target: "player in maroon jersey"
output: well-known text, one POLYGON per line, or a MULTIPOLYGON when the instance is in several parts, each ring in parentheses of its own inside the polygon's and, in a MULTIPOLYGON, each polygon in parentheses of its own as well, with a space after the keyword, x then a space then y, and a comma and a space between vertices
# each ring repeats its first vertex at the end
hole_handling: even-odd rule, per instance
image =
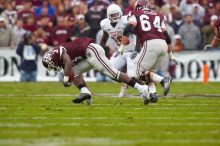
MULTIPOLYGON (((149 82, 150 95, 152 102, 156 102, 158 99, 156 93, 156 88, 154 82, 160 82, 164 88, 164 95, 167 95, 169 91, 172 78, 170 77, 162 77, 151 71, 158 69, 159 65, 163 56, 168 52, 170 60, 176 61, 171 51, 171 40, 166 30, 166 27, 164 23, 164 16, 151 10, 151 6, 149 0, 137 0, 135 5, 135 9, 130 12, 128 18, 128 24, 125 29, 123 34, 122 41, 123 46, 129 43, 128 37, 130 33, 134 32, 140 40, 142 48, 135 60, 135 64, 137 65, 136 76, 140 79, 149 82)), ((146 98, 146 103, 148 102, 146 98)))
POLYGON ((218 18, 215 23, 215 28, 216 26, 215 32, 215 36, 212 40, 211 44, 210 45, 206 45, 204 49, 204 51, 208 50, 209 48, 213 48, 217 47, 220 42, 220 16, 218 16, 218 18))
POLYGON ((110 62, 105 55, 105 50, 99 45, 94 43, 93 44, 94 40, 89 38, 78 38, 68 43, 64 43, 55 47, 53 50, 47 52, 44 56, 42 60, 43 66, 49 70, 59 71, 64 70, 64 74, 63 83, 65 87, 70 87, 73 81, 75 86, 79 88, 81 92, 80 96, 73 100, 74 103, 80 103, 87 99, 87 104, 91 104, 91 92, 87 88, 84 80, 81 74, 93 68, 103 73, 112 79, 119 82, 123 82, 131 86, 139 91, 144 99, 148 97, 148 86, 144 85, 141 85, 137 83, 136 79, 128 77, 126 74, 119 71, 112 67, 110 62))

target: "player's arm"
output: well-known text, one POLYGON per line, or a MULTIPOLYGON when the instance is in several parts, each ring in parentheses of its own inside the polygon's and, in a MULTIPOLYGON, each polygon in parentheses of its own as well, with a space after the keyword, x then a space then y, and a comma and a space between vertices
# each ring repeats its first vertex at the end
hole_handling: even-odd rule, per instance
POLYGON ((104 48, 109 37, 108 33, 104 31, 103 30, 103 34, 101 38, 100 45, 104 48))
POLYGON ((218 18, 215 23, 216 23, 215 26, 215 35, 213 39, 212 40, 211 44, 209 44, 204 47, 204 51, 208 50, 210 48, 216 48, 220 42, 220 30, 219 23, 220 19, 218 18))
POLYGON ((133 33, 136 26, 134 24, 130 23, 128 23, 125 28, 123 34, 122 38, 122 42, 120 42, 124 45, 128 45, 129 43, 129 39, 128 38, 131 32, 132 33, 133 33))
POLYGON ((215 31, 215 35, 216 34, 212 41, 210 45, 215 48, 216 46, 217 48, 218 43, 219 45, 220 39, 220 33, 217 29, 216 27, 215 31))
POLYGON ((122 38, 121 39, 121 45, 119 49, 119 52, 123 53, 124 51, 124 46, 129 44, 130 42, 128 36, 129 38, 130 33, 133 33, 135 29, 135 28, 137 25, 137 20, 135 16, 131 14, 131 11, 128 16, 128 23, 124 29, 122 38))
POLYGON ((172 42, 170 37, 166 29, 166 27, 164 21, 162 23, 162 30, 165 37, 166 38, 166 42, 168 46, 168 51, 167 51, 169 58, 169 60, 173 62, 177 65, 178 65, 178 63, 174 56, 172 52, 172 43, 171 45, 172 42))
POLYGON ((64 72, 63 85, 66 87, 72 86, 71 85, 74 79, 74 74, 72 68, 72 62, 69 56, 65 50, 62 54, 61 58, 63 62, 64 66, 64 72))
POLYGON ((137 58, 136 57, 138 53, 139 51, 140 53, 141 47, 141 43, 139 37, 136 37, 136 44, 134 49, 131 55, 130 56, 131 59, 137 58))
POLYGON ((136 37, 136 41, 135 50, 138 52, 140 52, 141 48, 142 48, 140 38, 138 37, 136 37))

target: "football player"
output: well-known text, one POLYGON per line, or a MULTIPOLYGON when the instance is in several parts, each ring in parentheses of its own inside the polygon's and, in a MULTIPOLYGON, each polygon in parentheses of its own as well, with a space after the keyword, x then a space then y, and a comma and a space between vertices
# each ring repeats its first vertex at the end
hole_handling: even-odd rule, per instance
POLYGON ((63 69, 64 71, 63 86, 67 87, 71 86, 72 82, 79 88, 81 93, 79 97, 76 98, 72 101, 75 103, 80 103, 87 99, 87 104, 91 104, 92 100, 91 96, 91 92, 87 88, 82 76, 82 73, 86 72, 93 68, 103 73, 110 78, 114 80, 119 82, 123 82, 136 89, 140 92, 143 99, 148 98, 148 89, 147 85, 141 85, 137 83, 136 79, 128 77, 126 74, 119 71, 113 67, 110 62, 105 55, 104 49, 99 45, 94 43, 94 40, 90 38, 79 38, 72 41, 73 42, 64 43, 55 47, 54 49, 47 52, 44 56, 42 62, 45 68, 49 70, 60 71, 63 69))
MULTIPOLYGON (((118 5, 114 4, 112 4, 108 6, 107 11, 107 18, 103 19, 100 23, 101 28, 103 32, 103 34, 101 38, 100 45, 104 48, 109 37, 112 38, 119 48, 121 44, 121 38, 123 34, 124 29, 128 22, 127 20, 127 16, 122 16, 123 14, 121 9, 118 5)), ((122 54, 121 54, 117 51, 114 53, 110 60, 110 61, 115 68, 121 71, 125 70, 129 76, 134 76, 135 71, 135 66, 133 61, 131 57, 130 57, 132 54, 134 50, 136 42, 136 36, 132 34, 132 35, 129 36, 130 44, 126 46, 126 51, 122 54)), ((119 97, 125 97, 128 86, 125 84, 124 83, 121 87, 121 90, 119 94, 119 97)))
MULTIPOLYGON (((155 103, 158 99, 156 93, 156 88, 154 82, 160 82, 164 89, 164 93, 165 97, 169 92, 170 86, 172 79, 171 77, 163 77, 156 74, 152 71, 156 70, 161 63, 161 59, 168 51, 169 59, 173 61, 176 61, 172 53, 171 48, 171 40, 166 30, 164 22, 164 16, 152 10, 151 11, 151 6, 149 0, 137 0, 135 4, 134 10, 129 13, 128 20, 128 24, 125 28, 122 39, 122 48, 130 42, 128 37, 131 32, 135 32, 137 36, 140 40, 142 45, 142 49, 135 59, 135 63, 137 66, 136 72, 136 76, 140 79, 150 83, 149 90, 150 96, 155 103)), ((149 101, 146 97, 145 101, 146 105, 149 101)))
POLYGON ((208 50, 209 48, 213 48, 217 47, 220 42, 220 17, 219 15, 215 23, 215 36, 212 40, 211 44, 205 46, 204 51, 208 50))

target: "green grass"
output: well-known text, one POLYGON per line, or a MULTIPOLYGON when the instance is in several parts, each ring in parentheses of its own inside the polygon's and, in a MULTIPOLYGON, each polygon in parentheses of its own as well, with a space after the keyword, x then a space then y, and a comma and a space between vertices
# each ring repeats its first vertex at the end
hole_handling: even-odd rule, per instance
MULTIPOLYGON (((61 83, 0 83, 0 146, 94 146, 191 146, 220 146, 220 98, 214 97, 186 97, 188 98, 178 97, 178 94, 220 94, 220 83, 209 83, 207 86, 200 83, 173 83, 171 91, 173 97, 167 98, 161 97, 158 103, 144 106, 141 98, 119 98, 94 96, 93 105, 89 106, 85 104, 78 105, 74 105, 71 101, 74 95, 78 94, 78 90, 74 87, 70 88, 64 88, 61 83)), ((109 93, 117 95, 119 91, 120 84, 114 83, 88 83, 91 90, 94 94, 109 93)), ((134 94, 135 90, 129 88, 129 93, 134 94)), ((161 87, 158 86, 158 93, 162 93, 161 87)))

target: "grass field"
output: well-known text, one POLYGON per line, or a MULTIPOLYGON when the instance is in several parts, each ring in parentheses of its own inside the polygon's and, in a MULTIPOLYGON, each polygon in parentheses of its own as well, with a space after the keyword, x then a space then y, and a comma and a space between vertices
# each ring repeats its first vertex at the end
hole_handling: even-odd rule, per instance
MULTIPOLYGON (((158 103, 144 106, 141 98, 115 98, 113 96, 118 94, 120 84, 114 83, 89 83, 89 86, 94 95, 93 105, 89 106, 85 104, 75 105, 71 102, 72 98, 78 94, 78 90, 74 87, 70 88, 64 88, 61 83, 0 83, 0 146, 166 146, 197 146, 220 146, 220 97, 216 96, 220 94, 220 83, 209 83, 207 86, 200 83, 173 83, 170 96, 166 98, 161 97, 158 103), (202 97, 203 94, 209 95, 209 97, 202 97)), ((133 95, 137 93, 132 89, 128 92, 133 95)), ((160 86, 160 87, 159 94, 163 93, 160 86)))

